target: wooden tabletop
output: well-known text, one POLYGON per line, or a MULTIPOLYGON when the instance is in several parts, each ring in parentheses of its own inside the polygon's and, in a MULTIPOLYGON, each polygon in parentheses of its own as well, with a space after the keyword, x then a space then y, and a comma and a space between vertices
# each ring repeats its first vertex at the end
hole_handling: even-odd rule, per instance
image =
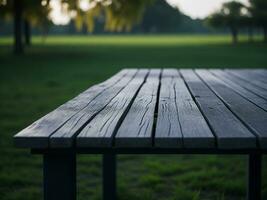
POLYGON ((207 70, 201 69, 197 70, 185 69, 181 70, 171 69, 125 69, 104 82, 90 88, 79 95, 38 120, 14 136, 15 145, 19 147, 48 149, 53 148, 99 148, 167 148, 190 149, 267 149, 267 70, 262 69, 252 70, 245 69, 241 70, 207 70))

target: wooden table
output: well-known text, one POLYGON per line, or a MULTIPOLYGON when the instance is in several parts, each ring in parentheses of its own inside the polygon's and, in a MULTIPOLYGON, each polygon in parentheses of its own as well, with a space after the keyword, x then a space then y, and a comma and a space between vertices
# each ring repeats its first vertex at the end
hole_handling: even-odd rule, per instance
POLYGON ((243 154, 249 155, 248 200, 260 200, 261 172, 261 156, 266 153, 267 147, 267 71, 263 69, 251 70, 207 70, 145 69, 125 69, 104 82, 90 88, 79 95, 38 120, 14 136, 16 147, 30 148, 33 153, 42 154, 44 158, 44 199, 55 200, 61 199, 72 200, 76 199, 76 154, 103 154, 103 195, 105 199, 116 199, 116 163, 115 158, 116 154, 243 154))

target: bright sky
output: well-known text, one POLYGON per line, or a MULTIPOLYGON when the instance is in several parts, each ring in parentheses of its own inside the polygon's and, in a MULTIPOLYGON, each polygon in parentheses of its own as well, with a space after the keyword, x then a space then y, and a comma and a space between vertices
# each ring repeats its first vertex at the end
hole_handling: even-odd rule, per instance
MULTIPOLYGON (((56 0, 51 0, 50 4, 52 8, 51 12, 50 12, 49 16, 53 22, 54 24, 59 25, 64 25, 68 24, 71 18, 70 14, 67 12, 66 11, 66 7, 64 10, 64 6, 61 6, 60 1, 56 0)), ((42 2, 47 2, 46 0, 42 0, 42 2)))
MULTIPOLYGON (((231 0, 167 0, 168 3, 174 6, 178 6, 179 9, 184 13, 189 16, 193 18, 204 18, 214 11, 219 9, 222 4, 228 1, 233 1, 231 0)), ((235 0, 246 4, 248 3, 248 0, 235 0)))
MULTIPOLYGON (((228 1, 233 1, 231 0, 167 0, 167 2, 173 6, 178 6, 179 9, 184 13, 189 16, 193 18, 204 18, 214 11, 219 9, 222 4, 228 1)), ((75 15, 75 13, 67 13, 64 8, 61 7, 59 1, 57 0, 51 0, 52 10, 50 14, 50 18, 52 19, 53 23, 59 25, 63 25, 67 24, 70 20, 70 15, 75 15)), ((86 10, 90 8, 91 5, 88 5, 88 0, 80 0, 80 4, 81 8, 86 10)), ((249 0, 235 0, 246 4, 247 4, 249 0)), ((46 0, 42 0, 42 3, 48 1, 46 0)))

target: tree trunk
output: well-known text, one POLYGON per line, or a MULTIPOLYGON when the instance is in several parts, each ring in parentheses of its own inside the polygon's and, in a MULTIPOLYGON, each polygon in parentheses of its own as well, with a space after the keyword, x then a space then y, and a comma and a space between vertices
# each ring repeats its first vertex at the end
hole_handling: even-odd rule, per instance
POLYGON ((238 32, 237 28, 233 27, 231 29, 232 39, 232 43, 235 44, 238 42, 238 32))
POLYGON ((25 42, 26 46, 30 46, 31 44, 31 29, 30 24, 26 19, 24 22, 24 30, 25 42))
POLYGON ((14 15, 14 53, 17 54, 22 54, 23 52, 22 34, 22 4, 21 0, 14 0, 14 11, 13 9, 14 15))

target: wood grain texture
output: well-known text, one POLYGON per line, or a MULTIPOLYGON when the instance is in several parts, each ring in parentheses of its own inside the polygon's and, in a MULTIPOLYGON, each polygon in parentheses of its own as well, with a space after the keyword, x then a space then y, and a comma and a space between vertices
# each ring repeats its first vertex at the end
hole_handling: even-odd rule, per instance
POLYGON ((252 148, 256 148, 256 138, 241 122, 224 104, 200 79, 192 70, 181 70, 182 75, 190 91, 193 96, 199 107, 213 131, 216 136, 218 148, 223 149, 237 149, 252 148))
POLYGON ((178 77, 178 71, 174 69, 164 69, 162 73, 161 83, 160 90, 158 106, 158 110, 156 127, 155 136, 155 146, 157 147, 166 148, 170 147, 177 148, 183 148, 183 143, 182 132, 180 126, 176 104, 176 96, 175 87, 176 81, 178 77))
POLYGON ((246 73, 250 73, 257 76, 258 77, 264 82, 267 83, 267 70, 265 69, 252 69, 254 70, 250 69, 244 69, 241 71, 245 71, 246 73))
POLYGON ((255 74, 254 73, 242 70, 226 70, 230 73, 239 78, 249 82, 249 83, 254 85, 265 90, 267 90, 267 83, 263 82, 265 81, 266 81, 266 80, 255 74))
POLYGON ((104 82, 103 82, 88 89, 73 99, 62 105, 53 111, 49 113, 32 124, 14 136, 14 141, 16 146, 20 147, 43 148, 48 147, 49 139, 50 134, 51 135, 67 121, 79 111, 87 106, 89 102, 105 91, 107 90, 118 82, 125 76, 129 73, 132 73, 131 70, 123 70, 117 74, 104 82))
POLYGON ((210 70, 211 73, 221 80, 222 80, 225 85, 231 89, 232 89, 238 93, 245 98, 253 103, 266 111, 267 111, 267 100, 255 94, 244 88, 227 78, 227 74, 224 71, 220 70, 210 70))
POLYGON ((120 127, 119 128, 115 137, 115 147, 152 147, 152 132, 154 120, 154 114, 156 106, 157 98, 157 94, 159 86, 159 79, 161 71, 156 69, 150 71, 145 83, 143 85, 136 97, 120 127))
POLYGON ((158 115, 155 138, 155 146, 162 147, 174 147, 178 148, 180 147, 175 140, 183 138, 183 148, 210 148, 215 147, 215 139, 205 120, 199 110, 197 106, 191 96, 183 80, 180 76, 177 70, 164 70, 162 75, 161 84, 159 103, 158 115))
POLYGON ((178 110, 179 119, 181 126, 182 130, 184 147, 187 148, 211 148, 215 147, 215 138, 206 121, 203 116, 192 97, 189 91, 182 78, 177 78, 177 84, 175 85, 176 97, 176 103, 178 110))
POLYGON ((267 99, 267 91, 252 84, 250 82, 243 79, 240 79, 231 74, 232 73, 227 72, 227 70, 222 71, 224 72, 224 77, 225 77, 235 83, 248 90, 252 93, 253 93, 258 96, 264 98, 266 101, 267 99))
POLYGON ((202 70, 150 69, 127 69, 120 72, 106 81, 90 88, 71 100, 46 115, 14 136, 15 146, 42 149, 52 148, 70 148, 74 147, 81 148, 135 148, 176 149, 211 149, 244 150, 259 148, 267 150, 267 91, 265 87, 267 74, 265 69, 251 70, 202 70))
POLYGON ((266 70, 252 69, 254 70, 250 69, 244 69, 239 71, 242 73, 240 74, 244 73, 250 77, 251 77, 259 81, 264 83, 265 87, 267 83, 267 75, 266 70))
POLYGON ((73 144, 75 137, 83 128, 89 122, 103 109, 104 109, 107 104, 122 90, 126 87, 129 82, 133 79, 137 72, 137 70, 131 70, 130 72, 114 85, 108 89, 106 90, 105 90, 93 99, 88 104, 85 108, 81 110, 73 116, 50 137, 50 146, 53 147, 63 147, 61 148, 71 147, 73 144))
POLYGON ((219 80, 208 72, 204 70, 196 70, 197 73, 216 94, 223 101, 228 105, 229 109, 239 117, 242 121, 253 133, 257 135, 260 143, 261 148, 267 149, 267 112, 257 106, 241 96, 232 90, 226 87, 222 84, 220 80, 219 80))
POLYGON ((267 70, 265 69, 257 69, 259 70, 255 70, 255 74, 256 73, 260 76, 264 78, 266 84, 267 82, 267 70))
POLYGON ((100 112, 85 126, 77 137, 76 142, 77 147, 112 147, 113 138, 114 134, 118 127, 120 123, 123 119, 125 114, 126 114, 131 103, 139 89, 142 85, 148 72, 149 71, 144 69, 139 71, 135 77, 117 96, 112 99, 104 109, 100 112))

